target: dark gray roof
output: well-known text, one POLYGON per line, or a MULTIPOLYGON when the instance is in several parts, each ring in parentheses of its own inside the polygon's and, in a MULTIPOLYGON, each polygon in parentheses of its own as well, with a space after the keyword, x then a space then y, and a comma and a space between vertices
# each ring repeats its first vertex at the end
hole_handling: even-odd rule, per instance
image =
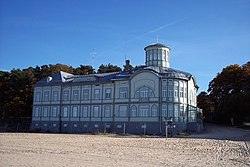
POLYGON ((198 88, 195 79, 196 78, 189 73, 177 70, 170 68, 163 69, 158 67, 148 66, 140 66, 135 69, 127 71, 114 72, 110 73, 95 74, 85 75, 73 75, 62 71, 54 74, 50 77, 41 80, 41 81, 37 82, 36 86, 48 85, 69 84, 78 83, 87 84, 106 83, 114 81, 123 80, 128 80, 137 74, 143 72, 150 71, 162 78, 174 78, 178 79, 189 80, 193 78, 195 82, 195 84, 198 88))
POLYGON ((159 43, 154 43, 150 45, 145 47, 144 50, 145 50, 150 47, 165 47, 169 49, 171 48, 163 44, 159 43))

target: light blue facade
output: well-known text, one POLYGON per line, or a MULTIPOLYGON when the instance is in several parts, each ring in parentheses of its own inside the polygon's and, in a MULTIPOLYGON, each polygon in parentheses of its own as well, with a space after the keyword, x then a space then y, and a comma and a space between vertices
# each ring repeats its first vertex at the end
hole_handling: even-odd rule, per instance
POLYGON ((136 69, 104 74, 94 74, 77 76, 63 72, 62 71, 40 81, 35 85, 33 106, 32 129, 40 129, 44 131, 68 133, 83 133, 106 132, 118 133, 145 134, 165 134, 165 118, 172 118, 174 126, 173 133, 177 133, 183 131, 202 131, 201 110, 196 107, 196 93, 198 88, 194 76, 188 73, 169 68, 169 48, 161 44, 154 44, 145 48, 146 54, 146 66, 141 66, 136 69))

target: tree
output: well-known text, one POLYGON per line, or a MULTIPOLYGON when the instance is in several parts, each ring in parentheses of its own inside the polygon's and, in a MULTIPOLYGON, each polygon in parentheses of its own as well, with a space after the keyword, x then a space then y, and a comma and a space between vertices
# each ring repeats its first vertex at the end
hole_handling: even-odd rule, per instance
POLYGON ((75 68, 73 74, 77 75, 81 75, 94 74, 95 72, 93 67, 89 65, 80 65, 80 67, 75 68))
POLYGON ((209 84, 208 93, 209 91, 209 97, 218 116, 218 120, 225 123, 229 122, 231 117, 237 118, 239 123, 244 120, 244 117, 250 116, 249 102, 245 101, 249 98, 250 72, 249 74, 250 68, 250 62, 248 62, 242 66, 236 64, 228 66, 222 70, 222 72, 217 75, 209 84))
POLYGON ((205 120, 203 121, 209 122, 213 121, 211 120, 211 116, 210 112, 211 114, 213 110, 210 100, 209 96, 204 90, 202 93, 201 91, 197 97, 197 106, 202 109, 204 118, 205 120))
POLYGON ((98 73, 105 73, 116 72, 121 71, 123 70, 119 67, 115 65, 115 66, 110 64, 110 63, 107 65, 102 64, 99 66, 98 73))

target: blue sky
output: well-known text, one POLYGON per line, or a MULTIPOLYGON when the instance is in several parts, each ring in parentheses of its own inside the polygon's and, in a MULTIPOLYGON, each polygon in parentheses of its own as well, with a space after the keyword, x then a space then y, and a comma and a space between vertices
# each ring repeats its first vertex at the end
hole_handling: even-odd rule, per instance
POLYGON ((124 63, 125 55, 131 62, 133 66, 145 63, 145 58, 144 47, 157 41, 157 36, 160 43, 167 45, 171 48, 170 59, 172 68, 189 72, 196 76, 200 91, 207 90, 208 84, 225 66, 232 64, 244 64, 250 60, 250 0, 173 0, 102 0, 25 0, 0 0, 0 70, 5 70, 9 71, 14 68, 18 68, 22 69, 39 65, 61 63, 77 67, 81 64, 86 65, 92 65, 97 69, 101 63, 106 64, 110 63, 121 67, 124 63))

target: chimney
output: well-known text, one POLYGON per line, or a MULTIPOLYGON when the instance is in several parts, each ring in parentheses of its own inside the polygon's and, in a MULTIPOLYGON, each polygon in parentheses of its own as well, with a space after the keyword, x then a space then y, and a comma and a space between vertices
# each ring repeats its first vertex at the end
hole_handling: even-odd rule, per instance
POLYGON ((124 67, 125 71, 127 71, 131 69, 130 60, 125 60, 125 66, 124 67))

